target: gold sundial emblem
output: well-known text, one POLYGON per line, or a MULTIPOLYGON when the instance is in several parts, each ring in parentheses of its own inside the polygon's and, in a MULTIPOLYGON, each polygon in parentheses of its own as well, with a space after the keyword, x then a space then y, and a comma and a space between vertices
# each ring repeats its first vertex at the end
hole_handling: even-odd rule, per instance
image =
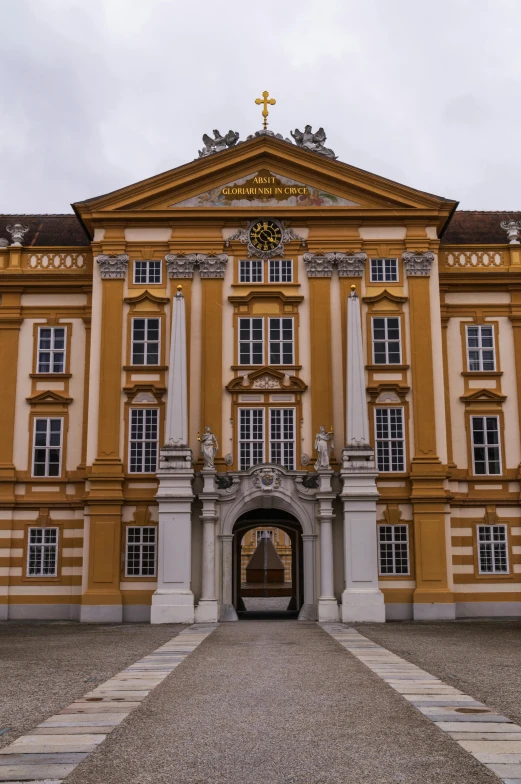
POLYGON ((255 99, 255 103, 258 105, 263 105, 262 115, 263 117, 263 129, 266 130, 268 125, 267 119, 269 114, 268 105, 275 105, 277 101, 273 98, 268 98, 270 92, 266 91, 263 91, 262 96, 264 97, 255 99))

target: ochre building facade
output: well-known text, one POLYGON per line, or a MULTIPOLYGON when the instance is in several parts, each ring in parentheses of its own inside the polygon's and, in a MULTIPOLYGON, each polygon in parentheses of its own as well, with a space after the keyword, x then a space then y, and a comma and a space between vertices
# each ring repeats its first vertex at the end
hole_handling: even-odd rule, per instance
POLYGON ((304 618, 356 620, 521 615, 521 276, 520 213, 458 212, 456 202, 406 187, 264 133, 247 141, 107 195, 74 204, 74 215, 0 215, 0 368, 3 392, 0 410, 0 617, 121 621, 233 620, 240 600, 240 542, 248 531, 278 528, 292 550, 293 605, 304 618), (359 442, 362 480, 356 479, 356 455, 346 455, 351 400, 350 373, 361 373, 368 438, 359 442), (198 437, 208 426, 217 441, 214 465, 203 463, 198 437), (168 417, 186 417, 187 435, 167 438, 168 417), (322 465, 315 447, 320 431, 327 436, 322 465))

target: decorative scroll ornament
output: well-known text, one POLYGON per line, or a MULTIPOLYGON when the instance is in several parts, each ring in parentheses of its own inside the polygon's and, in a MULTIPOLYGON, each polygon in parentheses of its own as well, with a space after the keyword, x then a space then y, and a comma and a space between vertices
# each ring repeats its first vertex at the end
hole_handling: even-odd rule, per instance
POLYGON ((100 270, 101 279, 125 279, 129 260, 129 257, 126 253, 113 256, 105 255, 99 255, 97 258, 97 263, 100 270))
POLYGON ((279 487, 281 482, 281 476, 279 470, 269 467, 271 468, 262 468, 254 472, 252 479, 254 486, 265 491, 271 491, 279 487))
POLYGON ((217 129, 213 130, 214 137, 213 139, 205 133, 202 138, 204 145, 203 149, 198 151, 199 158, 207 157, 207 156, 227 149, 235 145, 239 138, 239 132, 231 130, 223 137, 217 129))
POLYGON ((306 244, 306 240, 295 232, 293 228, 289 227, 285 221, 271 221, 280 227, 281 233, 281 240, 277 247, 267 250, 262 250, 251 244, 250 237, 251 228, 262 219, 256 219, 246 223, 225 241, 225 247, 229 247, 231 242, 236 240, 248 246, 248 257, 256 256, 263 259, 267 259, 284 255, 284 245, 295 240, 299 241, 304 248, 306 244))
POLYGON ((327 139, 325 131, 321 126, 316 133, 312 133, 312 127, 306 124, 304 132, 300 132, 297 128, 294 132, 290 131, 291 135, 295 141, 296 145, 303 148, 323 155, 330 158, 335 159, 337 158, 333 150, 324 146, 324 144, 327 139))
POLYGON ((435 257, 433 252, 413 252, 407 251, 402 254, 406 274, 408 277, 417 276, 430 276, 432 264, 433 264, 435 257))
POLYGON ((311 253, 304 253, 303 258, 308 277, 320 277, 331 278, 333 266, 335 262, 337 254, 333 252, 322 255, 318 255, 311 253))
POLYGON ((227 254, 186 254, 188 255, 167 254, 165 258, 170 279, 186 279, 193 278, 195 268, 198 267, 202 278, 224 278, 225 271, 228 259, 227 254))
POLYGON ((20 223, 16 223, 7 226, 6 228, 7 232, 11 235, 11 246, 21 246, 24 236, 29 230, 29 226, 26 226, 20 223))
POLYGON ((521 221, 510 220, 508 221, 502 221, 500 225, 507 233, 509 244, 520 244, 521 221))
POLYGON ((336 253, 336 260, 338 267, 338 271, 339 277, 362 277, 367 259, 367 254, 363 252, 359 252, 351 255, 340 253, 336 253))

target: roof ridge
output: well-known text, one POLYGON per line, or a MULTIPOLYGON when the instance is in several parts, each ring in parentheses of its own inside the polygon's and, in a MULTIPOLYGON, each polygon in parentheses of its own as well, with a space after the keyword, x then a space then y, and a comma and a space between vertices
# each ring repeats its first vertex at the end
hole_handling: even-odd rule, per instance
POLYGON ((19 212, 17 213, 0 213, 0 218, 11 217, 69 217, 74 217, 77 221, 77 217, 74 212, 68 213, 23 213, 19 212))

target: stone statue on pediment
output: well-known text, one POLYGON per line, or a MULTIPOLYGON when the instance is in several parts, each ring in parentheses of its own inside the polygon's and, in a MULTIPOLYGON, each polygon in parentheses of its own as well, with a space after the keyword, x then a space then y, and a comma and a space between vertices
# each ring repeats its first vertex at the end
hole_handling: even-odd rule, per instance
POLYGON ((306 125, 304 132, 300 132, 297 128, 294 132, 290 131, 291 135, 295 141, 296 145, 305 149, 316 152, 330 158, 336 159, 336 155, 332 149, 325 147, 325 142, 327 138, 323 127, 320 127, 316 133, 313 133, 311 125, 306 125))
POLYGON ((205 145, 203 149, 199 151, 199 158, 205 157, 211 154, 225 150, 235 145, 239 138, 239 132, 230 130, 225 136, 222 136, 218 130, 213 129, 214 138, 206 134, 203 135, 202 139, 205 145))

